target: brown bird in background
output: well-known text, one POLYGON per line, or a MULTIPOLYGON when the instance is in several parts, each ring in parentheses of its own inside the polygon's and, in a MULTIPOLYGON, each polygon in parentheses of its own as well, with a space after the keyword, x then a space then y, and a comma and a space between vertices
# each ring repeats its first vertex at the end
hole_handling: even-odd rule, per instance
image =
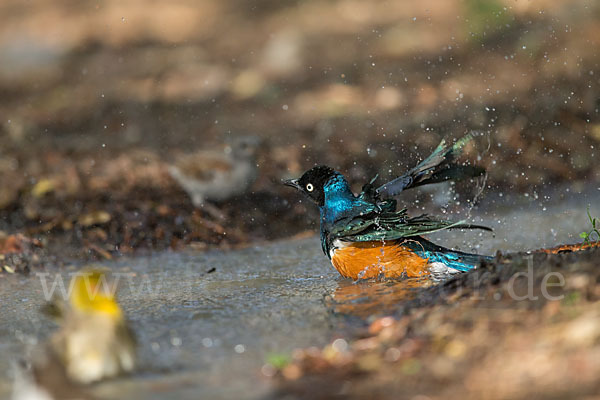
POLYGON ((259 174, 256 162, 256 153, 261 142, 257 137, 248 136, 235 138, 223 151, 209 150, 201 150, 178 158, 168 169, 170 174, 175 180, 186 192, 190 197, 194 206, 201 208, 213 216, 219 219, 223 218, 221 211, 217 207, 207 202, 222 202, 236 196, 244 194, 254 182, 259 174))

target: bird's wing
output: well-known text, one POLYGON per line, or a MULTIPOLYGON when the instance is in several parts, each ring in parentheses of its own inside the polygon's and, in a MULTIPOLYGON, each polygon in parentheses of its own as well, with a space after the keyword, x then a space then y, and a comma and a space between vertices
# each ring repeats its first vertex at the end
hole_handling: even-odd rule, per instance
POLYGON ((180 156, 173 165, 170 166, 169 171, 174 178, 178 180, 191 180, 202 183, 209 182, 222 177, 223 175, 230 174, 234 166, 233 160, 229 157, 223 154, 216 152, 201 151, 194 153, 180 156))
POLYGON ((396 213, 384 213, 367 222, 363 221, 361 225, 354 223, 355 229, 348 229, 340 232, 336 238, 344 240, 356 242, 378 240, 393 240, 428 234, 442 230, 449 229, 481 229, 491 231, 488 227, 466 223, 465 221, 454 221, 439 219, 426 215, 410 218, 406 218, 406 211, 402 209, 400 214, 396 213))
POLYGON ((68 312, 68 306, 66 302, 58 297, 54 297, 47 303, 41 306, 40 311, 43 314, 57 322, 61 321, 68 312))
POLYGON ((450 146, 443 139, 432 154, 416 166, 403 175, 381 186, 375 190, 375 195, 382 199, 387 199, 397 195, 404 190, 428 184, 437 183, 449 180, 457 180, 482 175, 485 173, 485 169, 481 167, 455 164, 454 162, 462 152, 464 146, 472 140, 475 135, 471 132, 450 146))
POLYGON ((378 176, 376 176, 370 181, 363 185, 360 195, 358 197, 363 201, 370 204, 375 204, 378 209, 382 212, 395 212, 397 203, 395 199, 388 198, 386 199, 381 199, 377 193, 375 188, 374 183, 378 176))
MULTIPOLYGON (((378 213, 374 212, 368 214, 358 215, 342 220, 337 221, 329 230, 330 237, 344 239, 347 237, 351 237, 382 228, 381 222, 382 215, 378 213)), ((398 211, 387 213, 384 215, 389 215, 389 218, 393 218, 398 223, 406 219, 406 208, 398 211)))

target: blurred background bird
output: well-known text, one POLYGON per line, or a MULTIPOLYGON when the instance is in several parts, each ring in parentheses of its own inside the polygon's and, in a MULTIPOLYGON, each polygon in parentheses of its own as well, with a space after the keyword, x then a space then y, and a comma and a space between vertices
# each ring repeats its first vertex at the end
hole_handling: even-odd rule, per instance
POLYGON ((102 271, 92 270, 75 275, 72 285, 72 291, 68 301, 56 299, 47 306, 45 310, 59 321, 60 329, 50 338, 49 351, 61 364, 70 380, 84 384, 115 376, 123 372, 130 372, 135 366, 135 342, 133 334, 127 324, 122 310, 114 297, 115 285, 102 271))
POLYGON ((59 329, 53 334, 45 345, 35 348, 30 358, 30 362, 15 366, 15 377, 12 400, 93 399, 85 385, 132 371, 135 364, 135 342, 133 334, 127 324, 122 310, 115 298, 116 283, 103 272, 98 270, 83 270, 73 277, 69 287, 72 289, 67 299, 56 297, 43 308, 42 312, 59 322, 59 329))
POLYGON ((170 174, 175 180, 186 192, 190 197, 194 205, 202 209, 213 216, 222 219, 223 217, 219 209, 208 202, 222 202, 234 197, 245 193, 257 178, 258 172, 256 161, 256 155, 260 142, 259 138, 252 136, 245 136, 233 139, 230 144, 225 147, 224 152, 214 149, 198 151, 178 158, 168 169, 170 174))

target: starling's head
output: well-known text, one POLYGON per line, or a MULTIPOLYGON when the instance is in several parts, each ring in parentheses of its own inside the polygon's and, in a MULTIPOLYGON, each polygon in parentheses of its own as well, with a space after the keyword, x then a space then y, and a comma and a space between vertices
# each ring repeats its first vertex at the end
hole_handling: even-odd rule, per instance
POLYGON ((323 207, 325 200, 325 187, 332 178, 340 175, 330 167, 321 165, 314 167, 307 171, 299 178, 285 181, 284 184, 293 187, 297 189, 306 195, 318 205, 323 207))

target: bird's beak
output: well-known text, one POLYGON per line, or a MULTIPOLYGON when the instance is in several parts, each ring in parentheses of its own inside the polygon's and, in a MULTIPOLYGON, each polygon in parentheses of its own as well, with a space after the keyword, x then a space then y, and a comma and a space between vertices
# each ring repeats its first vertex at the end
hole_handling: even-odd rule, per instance
POLYGON ((284 185, 292 187, 298 190, 300 190, 300 186, 298 182, 298 179, 292 179, 283 181, 283 182, 284 185))

